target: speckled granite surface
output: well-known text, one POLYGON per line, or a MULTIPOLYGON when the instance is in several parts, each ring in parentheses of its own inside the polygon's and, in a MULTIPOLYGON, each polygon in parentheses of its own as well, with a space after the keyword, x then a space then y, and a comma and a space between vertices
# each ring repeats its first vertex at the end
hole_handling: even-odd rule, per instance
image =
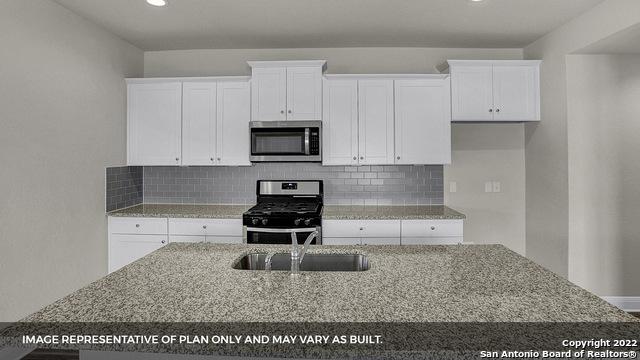
POLYGON ((323 219, 347 220, 356 219, 369 219, 373 220, 382 219, 465 219, 466 216, 446 206, 440 206, 436 205, 428 206, 342 206, 335 206, 325 205, 323 212, 323 219))
POLYGON ((108 213, 109 216, 126 217, 153 217, 188 218, 214 218, 218 219, 233 218, 242 218, 242 214, 253 205, 193 205, 171 204, 142 204, 136 206, 108 213))
POLYGON ((275 322, 279 321, 330 322, 415 322, 566 321, 639 321, 588 292, 500 245, 412 246, 332 246, 312 247, 309 251, 317 253, 364 253, 369 257, 370 270, 363 272, 307 272, 298 278, 291 278, 288 272, 245 271, 232 269, 232 264, 244 254, 251 252, 272 252, 287 251, 288 247, 274 246, 220 245, 201 243, 197 244, 171 244, 107 276, 27 317, 23 321, 103 322, 107 321, 212 322, 275 322))
MULTIPOLYGON (((372 220, 381 219, 466 219, 464 215, 446 206, 341 206, 325 205, 323 211, 323 219, 345 220, 356 219, 368 219, 372 220)), ((253 205, 192 205, 170 204, 143 204, 132 207, 107 213, 111 216, 130 217, 210 218, 242 218, 242 214, 253 205)))

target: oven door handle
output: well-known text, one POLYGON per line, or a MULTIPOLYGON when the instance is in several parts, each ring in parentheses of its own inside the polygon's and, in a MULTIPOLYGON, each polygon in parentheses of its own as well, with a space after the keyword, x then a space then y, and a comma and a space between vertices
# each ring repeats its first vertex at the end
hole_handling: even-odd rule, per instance
POLYGON ((305 128, 305 140, 304 138, 305 146, 305 155, 310 155, 310 130, 309 128, 305 128))
POLYGON ((263 228, 247 227, 247 232, 253 232, 274 233, 290 233, 309 232, 313 232, 317 230, 317 228, 301 228, 283 229, 267 228, 263 228))

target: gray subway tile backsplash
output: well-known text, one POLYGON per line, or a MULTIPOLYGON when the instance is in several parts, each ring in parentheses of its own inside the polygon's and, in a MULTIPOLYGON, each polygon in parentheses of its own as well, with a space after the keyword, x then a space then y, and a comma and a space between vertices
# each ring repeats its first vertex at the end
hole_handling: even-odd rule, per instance
POLYGON ((125 167, 112 167, 106 168, 106 211, 111 211, 139 204, 143 202, 143 195, 144 191, 143 184, 143 167, 125 167))
POLYGON ((256 200, 256 180, 294 180, 317 179, 324 180, 325 203, 336 205, 442 205, 444 201, 443 166, 438 165, 428 166, 324 166, 313 163, 259 163, 249 167, 143 167, 144 203, 223 204, 253 204, 256 200))

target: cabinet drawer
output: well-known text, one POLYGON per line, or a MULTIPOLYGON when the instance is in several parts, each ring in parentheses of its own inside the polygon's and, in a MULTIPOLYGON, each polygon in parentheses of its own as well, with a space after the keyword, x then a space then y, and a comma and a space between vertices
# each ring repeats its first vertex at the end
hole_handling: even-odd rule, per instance
POLYGON ((169 219, 169 234, 173 235, 177 235, 228 236, 242 236, 242 219, 169 219))
POLYGON ((151 235, 158 234, 167 235, 167 218, 146 218, 134 217, 130 218, 120 217, 109 217, 109 232, 113 234, 147 234, 151 235))
POLYGON ((210 243, 219 244, 242 244, 243 242, 243 238, 241 237, 227 236, 207 236, 206 238, 206 242, 210 243))
POLYGON ((401 240, 398 236, 398 238, 362 238, 361 241, 362 245, 401 245, 401 240))
POLYGON ((454 245, 463 243, 463 237, 413 237, 405 238, 403 237, 401 241, 402 245, 454 245))
POLYGON ((402 238, 409 237, 459 237, 463 236, 463 220, 402 220, 402 238))
POLYGON ((359 245, 362 243, 361 242, 360 238, 327 238, 323 237, 322 242, 323 245, 359 245))
POLYGON ((364 237, 370 238, 375 237, 387 238, 400 237, 400 220, 330 220, 323 222, 323 236, 335 238, 364 237))
POLYGON ((170 235, 169 238, 169 242, 172 243, 194 243, 205 242, 206 238, 205 236, 192 236, 174 235, 170 235))

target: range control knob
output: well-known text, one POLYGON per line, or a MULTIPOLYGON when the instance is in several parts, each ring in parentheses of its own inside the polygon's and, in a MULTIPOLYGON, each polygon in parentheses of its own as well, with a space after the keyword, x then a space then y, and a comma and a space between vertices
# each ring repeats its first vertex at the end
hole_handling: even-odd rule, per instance
POLYGON ((306 219, 305 221, 304 219, 304 224, 308 226, 311 224, 311 219, 306 219))
POLYGON ((268 221, 267 219, 262 219, 261 221, 262 225, 267 225, 268 221))
POLYGON ((299 226, 301 224, 302 220, 303 219, 295 219, 294 221, 294 225, 297 226, 299 226))
POLYGON ((257 225, 259 221, 259 219, 255 218, 254 217, 251 221, 253 225, 257 225))

